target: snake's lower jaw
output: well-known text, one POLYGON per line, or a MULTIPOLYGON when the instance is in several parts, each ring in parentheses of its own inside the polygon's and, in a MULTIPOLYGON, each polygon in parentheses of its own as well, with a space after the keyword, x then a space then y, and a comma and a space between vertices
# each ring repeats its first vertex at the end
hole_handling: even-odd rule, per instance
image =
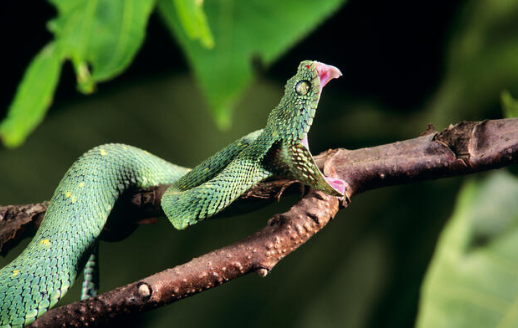
MULTIPOLYGON (((347 188, 347 184, 344 180, 328 177, 327 177, 322 173, 327 183, 332 187, 335 192, 331 194, 335 196, 344 196, 346 188, 347 188)), ((306 133, 303 139, 300 141, 302 145, 306 148, 310 155, 311 153, 309 147, 307 133, 306 133)), ((328 193, 330 192, 329 188, 326 188, 326 189, 328 193)))

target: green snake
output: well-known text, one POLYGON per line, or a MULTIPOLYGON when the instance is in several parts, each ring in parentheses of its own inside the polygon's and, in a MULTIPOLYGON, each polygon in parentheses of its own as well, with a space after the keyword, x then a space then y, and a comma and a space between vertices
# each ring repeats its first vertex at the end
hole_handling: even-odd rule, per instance
POLYGON ((96 147, 83 154, 69 169, 54 192, 42 223, 34 238, 21 255, 0 270, 0 327, 22 327, 31 323, 59 301, 74 282, 81 269, 86 268, 82 299, 96 294, 93 268, 95 260, 98 239, 113 206, 120 194, 129 188, 142 188, 164 184, 172 184, 162 196, 161 207, 175 228, 182 229, 214 215, 229 205, 241 195, 260 181, 273 176, 294 179, 330 195, 343 196, 346 185, 342 180, 325 177, 318 168, 309 150, 307 135, 312 124, 323 87, 328 81, 342 75, 337 68, 314 61, 302 61, 299 66, 296 75, 287 81, 285 93, 278 106, 270 114, 265 128, 251 133, 237 140, 191 170, 172 164, 138 148, 120 144, 108 144, 96 147))

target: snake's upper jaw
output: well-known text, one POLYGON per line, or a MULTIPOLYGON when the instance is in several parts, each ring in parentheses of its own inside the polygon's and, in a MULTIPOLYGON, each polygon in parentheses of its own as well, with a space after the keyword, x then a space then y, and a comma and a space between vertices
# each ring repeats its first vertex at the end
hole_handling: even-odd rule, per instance
POLYGON ((320 81, 320 92, 321 92, 324 86, 331 80, 339 77, 343 75, 342 74, 340 70, 334 66, 325 64, 317 61, 315 61, 315 65, 320 81))
MULTIPOLYGON (((333 79, 338 78, 342 75, 341 71, 335 66, 329 65, 316 61, 314 61, 315 67, 316 68, 320 83, 320 95, 323 88, 329 81, 333 79)), ((306 131, 303 138, 299 141, 309 150, 308 138, 308 134, 306 131)), ((311 117, 311 121, 308 126, 310 126, 313 120, 313 114, 311 117)))

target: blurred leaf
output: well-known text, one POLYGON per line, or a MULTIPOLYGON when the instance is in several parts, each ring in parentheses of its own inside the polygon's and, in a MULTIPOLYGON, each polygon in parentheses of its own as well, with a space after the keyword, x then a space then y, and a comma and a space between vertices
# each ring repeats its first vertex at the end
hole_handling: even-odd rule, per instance
POLYGON ((501 97, 502 106, 504 113, 504 117, 509 118, 518 117, 518 101, 512 98, 511 94, 510 94, 507 90, 502 92, 501 97))
POLYGON ((450 41, 446 60, 447 64, 445 76, 431 104, 432 116, 431 121, 440 127, 459 120, 478 119, 486 114, 482 112, 498 105, 500 92, 504 89, 509 89, 513 92, 518 92, 518 41, 516 37, 518 33, 518 2, 506 0, 478 0, 474 1, 466 1, 450 41))
POLYGON ((178 39, 188 58, 207 99, 217 123, 222 129, 230 126, 232 110, 245 88, 252 81, 252 59, 258 59, 268 65, 336 10, 346 0, 299 1, 293 0, 280 1, 272 0, 252 0, 248 1, 218 0, 208 1, 203 5, 213 32, 215 44, 213 49, 209 50, 190 38, 182 28, 177 10, 171 0, 160 0, 158 4, 160 12, 171 31, 178 39))
POLYGON ((453 215, 441 236, 433 259, 423 285, 417 327, 421 328, 436 327, 446 328, 479 327, 518 327, 517 301, 518 297, 518 225, 518 179, 503 170, 491 173, 483 182, 471 179, 462 189, 453 215))
POLYGON ((208 27, 206 16, 202 9, 203 0, 169 0, 173 1, 177 11, 180 23, 185 32, 191 40, 197 40, 199 39, 203 46, 210 49, 214 47, 214 42, 209 25, 208 27))
POLYGON ((64 57, 72 60, 78 77, 79 89, 83 92, 88 93, 93 91, 95 83, 109 79, 121 73, 130 63, 144 39, 147 22, 155 1, 150 0, 48 0, 57 7, 59 13, 57 18, 49 23, 49 28, 54 34, 61 48, 64 57))
MULTIPOLYGON (((318 2, 299 2, 292 0, 282 2, 257 0, 245 2, 229 0, 210 1, 206 6, 207 17, 202 7, 204 0, 160 0, 161 14, 184 48, 211 106, 215 119, 220 127, 230 126, 231 110, 246 86, 252 79, 251 58, 262 59, 264 63, 269 64, 329 15, 345 0, 326 0, 318 2), (207 21, 212 21, 215 31, 213 37, 207 21)), ((58 9, 58 17, 47 24, 55 36, 54 64, 70 58, 76 72, 78 88, 82 93, 92 93, 95 89, 96 83, 110 79, 118 75, 129 65, 143 41, 149 16, 156 0, 48 0, 58 9)), ((19 146, 41 120, 50 103, 50 99, 56 87, 58 73, 47 86, 45 98, 33 99, 40 107, 26 106, 22 113, 20 104, 10 106, 9 117, 24 117, 26 121, 11 119, 3 123, 0 134, 6 144, 12 147, 19 146)), ((14 99, 22 99, 21 92, 34 98, 42 97, 41 90, 32 90, 34 84, 23 80, 14 99)), ((51 65, 44 70, 58 72, 60 68, 51 65)), ((47 65, 48 61, 42 61, 37 66, 47 65)))
POLYGON ((58 81, 62 62, 66 59, 71 59, 75 68, 80 91, 87 93, 93 92, 96 83, 112 78, 121 73, 129 64, 135 55, 143 40, 148 19, 154 4, 154 0, 49 0, 58 8, 58 17, 49 23, 49 29, 54 33, 55 39, 51 45, 44 48, 31 63, 19 86, 6 118, 0 125, 0 136, 7 147, 18 147, 42 120, 49 106, 58 81))
POLYGON ((61 69, 61 58, 57 52, 55 43, 50 43, 41 50, 33 60, 24 75, 22 82, 18 87, 15 97, 9 108, 8 116, 0 123, 0 136, 5 146, 10 147, 18 146, 25 138, 42 120, 52 101, 54 91, 58 81, 61 69))

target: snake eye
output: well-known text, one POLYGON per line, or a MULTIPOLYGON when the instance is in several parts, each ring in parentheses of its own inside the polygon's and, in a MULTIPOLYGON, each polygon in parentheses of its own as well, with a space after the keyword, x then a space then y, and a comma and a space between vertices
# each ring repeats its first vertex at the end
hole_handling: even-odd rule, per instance
POLYGON ((295 91, 300 95, 305 95, 307 94, 309 90, 311 85, 309 81, 304 80, 298 82, 295 87, 295 91))

